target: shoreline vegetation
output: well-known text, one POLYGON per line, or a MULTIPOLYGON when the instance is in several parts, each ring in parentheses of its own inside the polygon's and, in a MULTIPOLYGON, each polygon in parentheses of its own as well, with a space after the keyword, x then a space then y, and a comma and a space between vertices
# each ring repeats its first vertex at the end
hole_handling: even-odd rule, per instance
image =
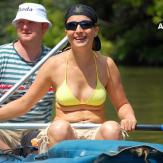
MULTIPOLYGON (((100 19, 99 24, 101 29, 100 33, 100 37, 102 42, 102 50, 101 52, 113 58, 119 65, 134 66, 161 67, 163 67, 163 56, 162 54, 163 48, 162 44, 163 40, 163 29, 159 27, 162 22, 163 18, 163 1, 154 0, 150 1, 147 0, 143 1, 137 1, 131 0, 123 1, 113 1, 109 0, 101 3, 97 0, 91 2, 88 0, 50 0, 46 1, 42 0, 35 0, 35 2, 41 3, 47 7, 49 18, 53 25, 50 29, 44 40, 45 44, 50 47, 54 47, 64 36, 64 11, 72 4, 81 2, 92 6, 97 12, 98 16, 100 19)), ((13 16, 16 12, 15 10, 19 4, 23 2, 23 0, 17 0, 15 1, 7 0, 0 2, 0 7, 1 9, 0 14, 1 18, 0 21, 3 26, 0 26, 1 36, 0 44, 4 44, 11 41, 15 38, 15 30, 11 23, 13 16)))

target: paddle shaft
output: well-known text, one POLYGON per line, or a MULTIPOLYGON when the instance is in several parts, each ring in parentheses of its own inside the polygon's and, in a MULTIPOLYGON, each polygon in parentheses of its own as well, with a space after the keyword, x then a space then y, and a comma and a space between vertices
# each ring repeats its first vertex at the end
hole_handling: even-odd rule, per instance
POLYGON ((68 40, 67 36, 65 36, 50 52, 41 60, 26 74, 23 78, 19 80, 19 82, 14 85, 11 89, 0 98, 0 105, 4 103, 19 87, 32 75, 35 71, 39 69, 39 68, 49 57, 53 55, 62 47, 68 42, 68 40))
POLYGON ((139 130, 148 131, 163 131, 163 124, 155 124, 157 125, 151 124, 137 124, 135 130, 139 130))
MULTIPOLYGON (((0 129, 43 129, 47 127, 50 123, 45 123, 47 124, 43 123, 0 123, 0 129)), ((159 125, 147 124, 137 124, 135 130, 150 131, 163 131, 163 124, 159 125)), ((95 128, 100 127, 101 124, 96 124, 92 123, 86 124, 78 123, 75 123, 71 124, 72 127, 80 129, 84 129, 95 128)))

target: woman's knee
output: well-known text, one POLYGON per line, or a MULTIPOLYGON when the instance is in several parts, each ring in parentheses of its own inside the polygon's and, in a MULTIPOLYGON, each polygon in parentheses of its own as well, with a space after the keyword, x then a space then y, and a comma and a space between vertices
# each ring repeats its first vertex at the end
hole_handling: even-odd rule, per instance
POLYGON ((119 123, 118 123, 114 121, 106 121, 105 124, 104 122, 100 128, 100 133, 103 138, 104 139, 113 140, 117 140, 121 138, 121 129, 119 123))
POLYGON ((62 140, 67 139, 68 139, 69 135, 73 134, 72 131, 72 129, 70 123, 67 122, 62 120, 57 120, 55 121, 49 126, 48 131, 48 136, 51 137, 52 137, 58 141, 64 139, 62 140))

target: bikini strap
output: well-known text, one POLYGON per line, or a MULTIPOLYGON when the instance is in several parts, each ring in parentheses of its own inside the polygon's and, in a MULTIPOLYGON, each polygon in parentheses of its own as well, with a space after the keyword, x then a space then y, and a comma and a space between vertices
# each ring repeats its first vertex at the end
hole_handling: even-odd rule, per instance
POLYGON ((65 80, 67 84, 67 75, 68 63, 68 59, 69 55, 67 54, 66 59, 66 63, 65 76, 65 80))
POLYGON ((97 63, 96 59, 97 59, 96 53, 94 51, 94 59, 96 71, 96 76, 98 80, 99 78, 99 76, 97 63))

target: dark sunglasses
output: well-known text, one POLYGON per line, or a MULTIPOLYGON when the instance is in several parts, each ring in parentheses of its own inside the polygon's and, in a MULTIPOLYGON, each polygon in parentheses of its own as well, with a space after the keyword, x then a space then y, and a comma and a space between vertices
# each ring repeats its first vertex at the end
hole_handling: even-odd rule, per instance
POLYGON ((84 29, 88 29, 93 27, 94 25, 95 27, 95 23, 91 21, 87 20, 83 20, 85 21, 76 22, 74 21, 66 23, 65 26, 66 30, 76 30, 76 29, 79 24, 81 28, 84 29))

